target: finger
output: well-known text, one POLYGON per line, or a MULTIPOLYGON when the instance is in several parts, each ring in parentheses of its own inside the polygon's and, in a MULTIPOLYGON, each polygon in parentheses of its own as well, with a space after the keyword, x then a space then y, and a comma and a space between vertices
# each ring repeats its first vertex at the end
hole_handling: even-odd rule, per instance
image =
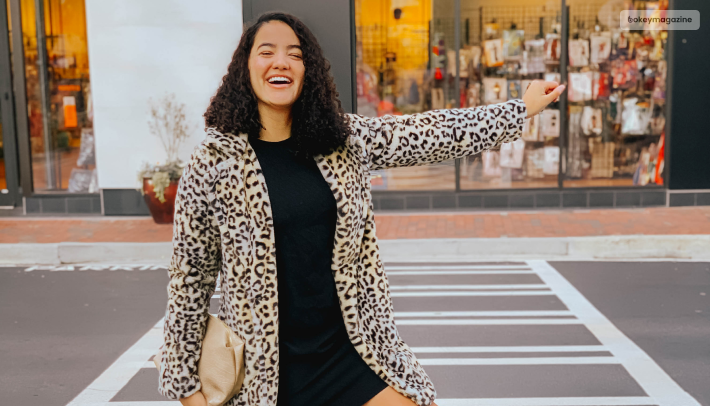
POLYGON ((553 101, 556 101, 565 89, 565 85, 560 85, 556 87, 548 94, 545 97, 548 102, 549 103, 553 101))
POLYGON ((559 83, 554 81, 544 81, 542 84, 545 91, 545 94, 548 94, 559 86, 559 83))

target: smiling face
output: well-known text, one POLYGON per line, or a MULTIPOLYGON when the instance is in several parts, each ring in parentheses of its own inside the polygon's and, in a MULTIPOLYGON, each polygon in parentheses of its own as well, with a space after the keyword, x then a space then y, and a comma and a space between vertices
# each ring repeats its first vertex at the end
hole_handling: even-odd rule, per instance
POLYGON ((251 85, 261 107, 266 106, 277 109, 290 109, 301 94, 305 70, 300 42, 293 30, 286 24, 280 21, 271 21, 262 25, 255 37, 248 63, 249 68, 251 85))

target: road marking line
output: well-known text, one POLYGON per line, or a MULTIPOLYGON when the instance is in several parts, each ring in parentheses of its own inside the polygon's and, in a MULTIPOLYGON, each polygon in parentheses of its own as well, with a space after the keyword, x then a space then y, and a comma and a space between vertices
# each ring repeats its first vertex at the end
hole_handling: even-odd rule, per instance
POLYGON ((389 266, 385 265, 385 271, 396 270, 430 270, 434 269, 451 270, 501 270, 505 269, 512 270, 524 269, 529 270, 530 266, 526 264, 520 265, 407 265, 389 266))
MULTIPOLYGON (((537 290, 491 291, 427 291, 423 290, 415 291, 405 291, 391 292, 391 297, 428 297, 451 296, 527 296, 550 295, 555 295, 549 290, 537 290)), ((214 294, 211 299, 221 299, 221 294, 214 294)), ((432 286, 432 289, 437 288, 436 286, 432 286)))
MULTIPOLYGON (((114 397, 144 365, 147 358, 156 352, 163 342, 162 320, 157 323, 85 389, 66 406, 104 405, 114 397)), ((111 402, 111 406, 120 404, 111 402)), ((173 401, 170 405, 176 405, 173 401)))
POLYGON ((408 317, 420 317, 424 318, 431 317, 500 317, 511 316, 530 317, 553 316, 573 316, 572 312, 564 310, 560 311, 531 311, 523 310, 521 311, 445 311, 423 312, 395 312, 394 314, 396 318, 408 317))
POLYGON ((562 302, 574 313, 607 349, 615 356, 655 403, 661 406, 700 406, 700 403, 680 387, 660 366, 632 341, 628 338, 598 310, 569 282, 555 269, 545 261, 539 260, 527 261, 544 282, 549 285, 562 302))
POLYGON ((91 403, 86 404, 83 406, 181 406, 181 403, 178 401, 122 401, 124 402, 119 402, 101 403, 103 402, 91 403))
POLYGON ((454 296, 554 296, 554 293, 550 291, 467 291, 454 292, 440 291, 422 292, 391 292, 391 297, 431 297, 454 296))
POLYGON ((406 319, 402 320, 397 320, 395 324, 399 326, 406 325, 568 325, 583 324, 581 320, 575 319, 431 319, 427 320, 417 319, 406 319))
POLYGON ((659 404, 649 397, 560 397, 552 398, 536 397, 534 398, 491 398, 457 399, 436 399, 437 405, 442 406, 627 406, 636 405, 640 406, 651 405, 657 405, 659 404))
POLYGON ((496 285, 492 284, 490 285, 480 284, 478 285, 400 285, 390 286, 390 290, 492 290, 503 289, 501 290, 509 289, 513 290, 520 289, 548 289, 549 287, 543 284, 502 284, 496 285))
POLYGON ((607 351, 606 347, 601 345, 581 346, 568 345, 566 346, 476 346, 468 347, 464 346, 454 347, 412 347, 411 350, 416 353, 493 353, 500 352, 504 353, 525 352, 599 352, 607 351))
POLYGON ((528 270, 516 270, 506 271, 502 270, 490 271, 483 271, 465 270, 457 271, 453 270, 431 271, 392 271, 386 270, 385 273, 389 276, 417 276, 440 275, 511 275, 534 274, 534 271, 528 270))
POLYGON ((619 364, 620 360, 618 358, 606 356, 600 356, 598 357, 546 357, 524 358, 419 358, 419 362, 423 365, 459 365, 463 366, 472 365, 575 365, 598 364, 619 364))

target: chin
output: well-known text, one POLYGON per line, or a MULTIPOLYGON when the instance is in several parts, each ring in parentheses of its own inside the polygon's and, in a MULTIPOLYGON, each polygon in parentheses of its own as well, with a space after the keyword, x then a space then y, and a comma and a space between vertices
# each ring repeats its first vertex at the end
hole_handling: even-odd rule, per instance
POLYGON ((287 108, 293 106, 296 100, 292 100, 288 99, 290 100, 270 100, 269 103, 272 106, 278 108, 287 108))

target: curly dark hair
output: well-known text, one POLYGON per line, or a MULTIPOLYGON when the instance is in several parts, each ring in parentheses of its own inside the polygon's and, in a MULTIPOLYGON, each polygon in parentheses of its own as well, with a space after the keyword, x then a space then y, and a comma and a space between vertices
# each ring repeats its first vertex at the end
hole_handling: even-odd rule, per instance
POLYGON ((298 37, 302 51, 305 71, 301 94, 292 107, 292 124, 291 131, 296 155, 307 159, 317 154, 327 154, 345 143, 349 133, 348 122, 341 105, 333 78, 330 72, 330 65, 315 37, 302 21, 292 15, 280 12, 270 12, 262 15, 243 32, 239 43, 220 86, 212 98, 204 116, 207 127, 215 127, 220 132, 233 134, 246 133, 250 137, 258 138, 263 127, 260 120, 256 96, 251 86, 248 62, 256 34, 262 25, 271 21, 280 21, 288 25, 298 37))

